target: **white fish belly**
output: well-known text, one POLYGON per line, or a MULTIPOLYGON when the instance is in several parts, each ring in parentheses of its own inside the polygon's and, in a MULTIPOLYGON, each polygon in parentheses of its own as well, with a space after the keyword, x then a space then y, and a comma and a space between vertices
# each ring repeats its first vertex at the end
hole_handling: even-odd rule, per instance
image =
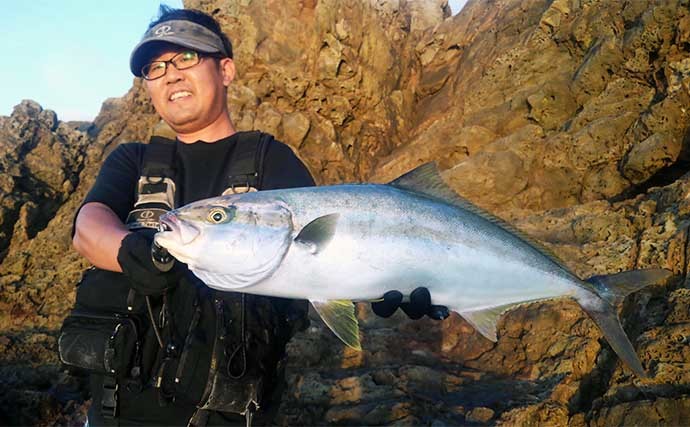
POLYGON ((323 301, 335 299, 364 300, 378 299, 388 290, 398 290, 407 295, 415 288, 422 286, 429 288, 433 304, 444 305, 458 312, 469 311, 529 301, 573 295, 577 287, 572 281, 562 276, 538 269, 519 260, 459 244, 451 245, 423 239, 402 239, 397 236, 383 236, 361 240, 349 235, 339 235, 323 250, 313 254, 304 247, 293 245, 280 266, 271 277, 246 290, 253 293, 323 301))

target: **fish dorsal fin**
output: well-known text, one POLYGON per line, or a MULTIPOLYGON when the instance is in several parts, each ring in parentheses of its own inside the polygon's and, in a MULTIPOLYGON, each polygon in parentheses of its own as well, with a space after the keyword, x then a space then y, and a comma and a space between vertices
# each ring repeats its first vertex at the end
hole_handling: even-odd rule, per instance
POLYGON ((311 301, 313 306, 324 322, 340 340, 350 347, 356 350, 361 351, 358 322, 355 313, 355 307, 353 302, 349 300, 332 300, 324 302, 316 301, 311 301))
POLYGON ((339 216, 339 214, 335 213, 316 218, 304 227, 294 239, 296 242, 307 246, 312 254, 315 254, 324 248, 330 241, 333 237, 339 216))
POLYGON ((466 320, 479 332, 486 338, 493 342, 497 342, 497 323, 499 318, 507 311, 521 304, 505 304, 507 305, 497 306, 475 311, 458 312, 466 320))
POLYGON ((500 227, 523 240, 532 246, 555 263, 569 272, 568 266, 567 268, 554 252, 505 221, 486 211, 459 195, 451 188, 443 180, 434 162, 428 162, 410 171, 389 183, 388 185, 427 196, 461 208, 478 216, 500 227))
POLYGON ((470 203, 462 198, 443 181, 437 168, 435 162, 428 162, 408 172, 387 184, 389 185, 398 188, 423 194, 434 198, 439 199, 451 204, 466 203, 470 203))

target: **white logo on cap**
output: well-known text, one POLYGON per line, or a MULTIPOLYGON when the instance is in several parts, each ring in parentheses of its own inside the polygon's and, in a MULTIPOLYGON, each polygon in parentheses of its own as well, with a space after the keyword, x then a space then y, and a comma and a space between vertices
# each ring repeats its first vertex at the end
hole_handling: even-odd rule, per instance
POLYGON ((164 25, 155 30, 155 35, 158 37, 163 37, 168 36, 173 34, 175 33, 171 31, 172 27, 168 25, 164 25))

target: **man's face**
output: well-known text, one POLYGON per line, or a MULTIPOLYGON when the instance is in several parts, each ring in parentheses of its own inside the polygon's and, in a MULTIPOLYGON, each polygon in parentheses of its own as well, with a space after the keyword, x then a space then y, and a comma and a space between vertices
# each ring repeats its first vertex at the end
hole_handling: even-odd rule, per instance
MULTIPOLYGON (((227 114, 226 89, 233 80, 235 73, 234 63, 230 58, 217 59, 205 57, 201 53, 202 59, 196 66, 179 71, 171 64, 167 63, 167 70, 164 76, 154 80, 145 80, 145 85, 156 110, 164 121, 170 125, 172 129, 178 133, 191 133, 200 131, 212 124, 223 114, 227 114)), ((167 61, 187 49, 170 46, 153 55, 150 61, 167 61)))

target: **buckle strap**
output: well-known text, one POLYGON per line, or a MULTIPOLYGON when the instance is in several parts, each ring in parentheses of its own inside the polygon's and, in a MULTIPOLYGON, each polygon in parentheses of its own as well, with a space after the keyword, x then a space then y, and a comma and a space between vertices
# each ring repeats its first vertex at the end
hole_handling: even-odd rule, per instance
POLYGON ((175 141, 158 136, 152 136, 146 148, 144 155, 142 170, 142 175, 147 176, 158 176, 174 178, 175 141))
POLYGON ((109 419, 117 417, 118 401, 118 385, 115 377, 105 375, 103 379, 101 405, 101 413, 103 417, 109 419))
POLYGON ((174 197, 176 189, 175 183, 171 178, 158 175, 142 175, 138 181, 137 190, 138 199, 135 203, 135 208, 143 207, 143 205, 162 205, 157 207, 171 209, 174 207, 174 197))
POLYGON ((138 199, 135 204, 135 207, 158 207, 169 210, 175 207, 175 185, 173 180, 175 176, 175 159, 176 143, 172 140, 158 136, 153 136, 146 148, 144 154, 141 175, 138 183, 137 192, 138 199))
POLYGON ((222 194, 234 194, 254 191, 260 189, 263 173, 263 163, 266 151, 273 138, 270 134, 254 131, 240 133, 232 157, 224 174, 226 178, 224 185, 225 190, 222 194))
POLYGON ((152 228, 157 229, 159 225, 159 217, 175 207, 176 197, 176 187, 173 180, 175 176, 175 157, 176 145, 174 141, 154 135, 146 146, 144 153, 142 168, 136 190, 136 200, 133 208, 129 213, 125 223, 130 230, 145 228, 152 228))

